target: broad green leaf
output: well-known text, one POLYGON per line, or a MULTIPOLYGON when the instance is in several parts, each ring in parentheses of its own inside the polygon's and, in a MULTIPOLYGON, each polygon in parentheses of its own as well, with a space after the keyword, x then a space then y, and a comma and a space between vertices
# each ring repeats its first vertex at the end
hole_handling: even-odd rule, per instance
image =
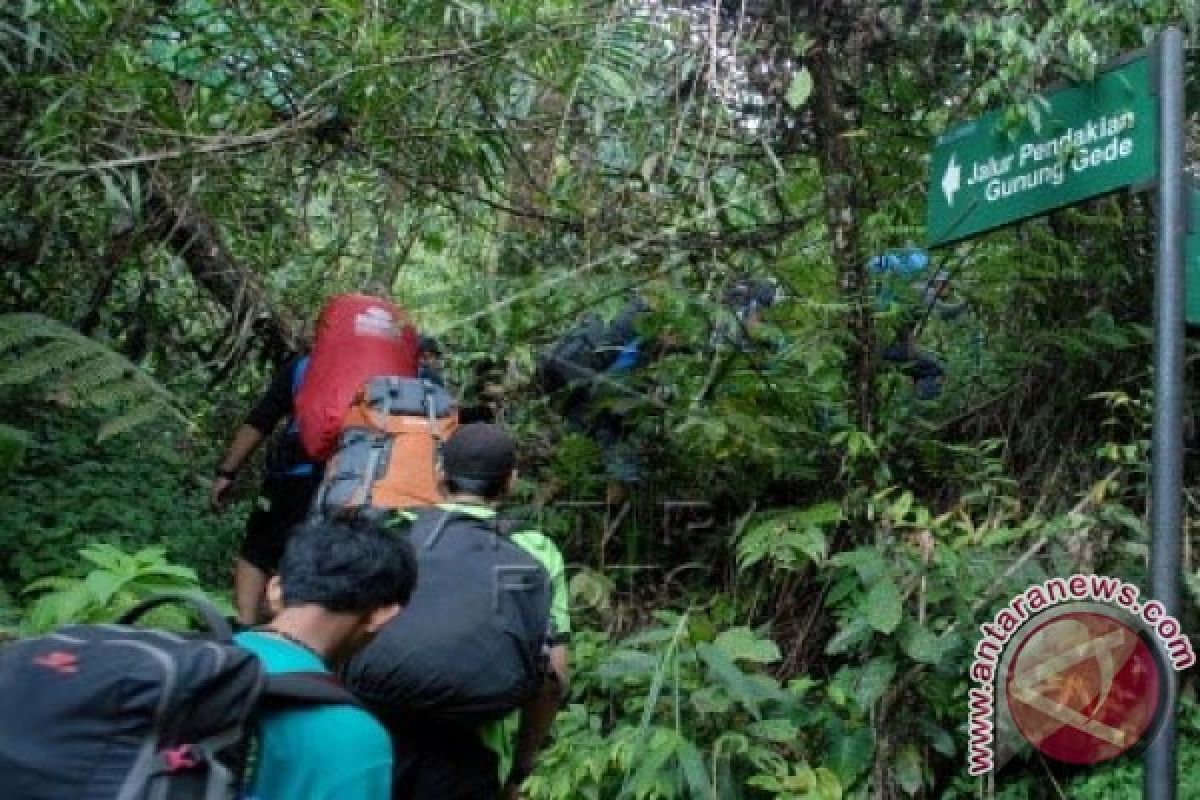
POLYGON ((95 603, 100 606, 105 606, 109 604, 113 596, 121 587, 123 583, 121 579, 109 572, 101 570, 94 570, 86 576, 84 583, 93 596, 95 603))
POLYGON ((605 679, 621 679, 631 677, 643 677, 653 675, 658 668, 660 662, 655 656, 635 650, 620 650, 611 654, 609 658, 598 667, 595 672, 596 676, 605 679))
POLYGON ((864 609, 868 623, 876 630, 885 634, 890 634, 896 630, 902 620, 901 598, 895 583, 890 576, 885 576, 875 583, 865 598, 864 609))
POLYGON ((815 789, 817 780, 814 770, 807 764, 801 764, 794 767, 792 774, 785 776, 780 783, 782 788, 787 792, 808 793, 815 789))
POLYGON ((787 537, 787 541, 803 553, 815 564, 821 564, 826 557, 828 547, 826 537, 820 530, 810 529, 787 537))
POLYGON ((943 644, 937 635, 928 629, 914 623, 910 625, 906 625, 901 637, 901 645, 904 651, 908 656, 916 661, 929 664, 937 664, 943 656, 943 644))
POLYGON ((762 699, 747 675, 721 650, 712 645, 702 644, 697 648, 697 652, 708 667, 709 676, 725 688, 733 698, 743 706, 756 720, 761 718, 760 703, 762 699))
POLYGON ((863 667, 859 674, 855 689, 855 696, 860 708, 865 712, 884 694, 891 682, 896 670, 895 664, 889 658, 875 658, 863 667))
POLYGON ((827 733, 827 740, 830 746, 828 757, 828 766, 838 775, 843 785, 849 785, 860 775, 864 773, 870 768, 874 755, 874 734, 869 727, 861 726, 849 730, 842 728, 827 733))
POLYGON ((829 641, 825 649, 826 654, 837 655, 846 652, 855 646, 865 641, 870 635, 871 627, 865 618, 861 616, 855 616, 845 623, 829 641))
POLYGON ((768 719, 751 723, 746 730, 751 736, 763 738, 773 742, 786 743, 792 743, 796 741, 799 733, 797 726, 789 720, 783 719, 768 719))
POLYGON ((813 89, 813 80, 810 72, 806 67, 802 67, 794 73, 785 97, 787 104, 793 109, 798 109, 808 101, 813 89))
POLYGON ((693 800, 716 800, 716 795, 700 752, 694 743, 687 739, 680 739, 676 751, 676 756, 686 784, 693 800))
POLYGON ((936 752, 948 758, 952 757, 956 754, 956 749, 953 736, 947 731, 931 723, 927 723, 922 729, 926 736, 930 744, 936 752))
POLYGON ((732 702, 727 692, 719 687, 709 686, 696 690, 690 694, 690 702, 699 714, 722 714, 728 712, 732 706, 732 702))
POLYGON ((759 637, 750 628, 738 627, 721 632, 716 638, 714 645, 721 650, 733 661, 743 660, 761 664, 776 663, 782 656, 778 646, 770 639, 759 637))
POLYGON ((842 783, 835 772, 825 767, 819 767, 815 770, 816 786, 816 791, 820 800, 842 800, 843 794, 842 783))
POLYGON ((900 788, 909 795, 916 795, 920 790, 923 784, 922 765, 918 751, 915 745, 909 743, 903 747, 897 756, 893 766, 893 773, 900 788))
POLYGON ((879 550, 873 547, 861 547, 850 551, 838 553, 829 559, 829 563, 838 566, 853 567, 864 585, 871 585, 884 574, 887 568, 887 564, 879 550))

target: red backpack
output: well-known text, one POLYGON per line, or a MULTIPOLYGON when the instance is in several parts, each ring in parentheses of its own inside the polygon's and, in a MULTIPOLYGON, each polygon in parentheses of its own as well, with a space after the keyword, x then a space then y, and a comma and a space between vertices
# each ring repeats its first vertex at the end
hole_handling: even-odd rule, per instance
POLYGON ((364 295, 350 294, 333 297, 327 304, 318 319, 314 345, 303 383, 295 398, 295 415, 303 448, 314 461, 325 462, 335 448, 344 418, 356 395, 368 380, 377 376, 416 376, 418 362, 418 338, 415 328, 401 309, 389 301, 364 295))

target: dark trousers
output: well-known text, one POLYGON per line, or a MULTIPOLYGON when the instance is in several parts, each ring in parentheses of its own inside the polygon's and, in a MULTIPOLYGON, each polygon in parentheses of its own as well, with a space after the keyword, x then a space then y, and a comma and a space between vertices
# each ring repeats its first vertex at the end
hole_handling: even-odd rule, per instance
POLYGON ((476 731, 435 725, 427 722, 411 721, 407 724, 391 724, 394 754, 393 800, 497 800, 501 792, 496 754, 486 747, 476 731))
POLYGON ((902 371, 913 381, 920 399, 927 400, 936 398, 941 393, 941 381, 944 374, 944 370, 938 360, 928 353, 898 344, 893 344, 883 350, 883 359, 901 365, 902 371))

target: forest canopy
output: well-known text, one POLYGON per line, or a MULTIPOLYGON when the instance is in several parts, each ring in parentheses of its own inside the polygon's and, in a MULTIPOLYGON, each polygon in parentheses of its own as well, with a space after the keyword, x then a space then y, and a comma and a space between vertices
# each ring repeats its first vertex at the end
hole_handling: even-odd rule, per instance
MULTIPOLYGON (((968 671, 980 624, 1017 593, 1050 577, 1095 572, 1147 586, 1155 213, 1151 193, 1116 192, 935 250, 925 250, 929 155, 939 134, 992 109, 1010 130, 1041 126, 1049 87, 1092 80, 1105 64, 1177 25, 1187 36, 1188 168, 1200 167, 1196 0, 1118 3, 919 0, 688 2, 248 0, 21 0, 0 6, 0 467, 0 537, 0 627, 12 635, 42 632, 69 621, 106 621, 147 593, 186 586, 229 601, 230 568, 254 492, 246 475, 237 507, 217 517, 206 502, 221 450, 277 367, 308 346, 316 316, 330 296, 357 291, 389 297, 442 345, 447 383, 465 406, 486 407, 516 435, 521 479, 513 502, 564 550, 574 618, 572 691, 525 794, 530 798, 969 798, 985 790, 966 774, 968 671), (611 321, 635 294, 650 305, 638 336, 668 344, 610 404, 643 466, 640 480, 613 503, 601 446, 575 429, 536 379, 538 358, 590 311, 611 321), (751 336, 731 321, 731 291, 751 279, 773 292, 751 336), (924 386, 893 354, 908 341, 941 372, 924 386)), ((1084 771, 1048 761, 1026 746, 1001 768, 988 791, 1001 798, 1132 796, 1141 779, 1136 757, 1084 771)), ((1196 509, 1194 393, 1188 380, 1183 630, 1195 630, 1200 573, 1190 545, 1196 509)), ((1199 796, 1200 714, 1189 675, 1181 680, 1181 796, 1199 796)))

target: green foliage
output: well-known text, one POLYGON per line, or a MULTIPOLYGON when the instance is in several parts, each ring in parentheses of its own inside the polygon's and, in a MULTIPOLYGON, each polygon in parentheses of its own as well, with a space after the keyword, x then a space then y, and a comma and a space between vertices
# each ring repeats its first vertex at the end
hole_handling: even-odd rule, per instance
POLYGON ((827 529, 842 520, 842 510, 835 504, 827 502, 810 508, 799 510, 782 509, 757 515, 744 526, 737 542, 738 564, 743 569, 748 569, 765 560, 777 569, 786 570, 796 569, 806 562, 822 564, 827 557, 828 547, 827 529))
MULTIPOLYGON (((25 631, 30 634, 44 633, 68 623, 87 623, 108 622, 141 600, 163 593, 183 593, 205 597, 195 570, 169 563, 162 548, 148 548, 129 554, 108 544, 95 544, 78 551, 83 563, 75 576, 48 576, 26 586, 23 594, 34 597, 24 624, 25 631)), ((187 628, 191 618, 184 610, 164 606, 147 615, 146 624, 180 630, 187 628)), ((223 603, 226 614, 233 614, 227 603, 223 603)))
MULTIPOLYGON (((875 357, 895 335, 901 312, 855 315, 870 299, 853 268, 875 253, 923 238, 925 156, 932 138, 984 108, 1005 107, 1006 126, 1042 126, 1047 86, 1080 77, 1174 22, 1196 37, 1195 1, 998 3, 880 4, 864 26, 853 3, 827 4, 829 14, 694 15, 681 8, 552 2, 230 3, 101 1, 9 3, 0 17, 0 263, 0 380, 5 426, 0 428, 0 550, 0 632, 17 621, 20 586, 53 575, 76 575, 39 600, 42 618, 99 618, 118 573, 139 593, 164 558, 193 568, 205 586, 224 586, 240 519, 206 514, 204 477, 215 454, 183 435, 179 405, 204 441, 221 442, 262 380, 259 348, 277 357, 270 331, 313 315, 328 293, 374 287, 393 293, 448 348, 448 373, 469 404, 485 398, 522 438, 522 499, 599 500, 607 483, 594 442, 572 435, 528 382, 534 355, 584 311, 614 312, 635 288, 657 301, 646 336, 668 333, 682 344, 634 378, 636 396, 611 403, 649 467, 627 522, 600 536, 579 535, 565 511, 545 520, 573 563, 572 594, 596 612, 574 643, 575 693, 529 791, 532 798, 785 798, 977 796, 960 774, 964 678, 974 627, 1003 597, 1049 575, 1090 568, 1140 581, 1145 572, 1151 216, 1141 195, 1095 200, 935 254, 967 312, 923 325, 919 345, 946 365, 946 387, 936 403, 917 402, 910 381, 875 357), (734 354, 710 345, 728 281, 741 274, 775 276, 787 291, 752 348, 734 354), (712 525, 660 542, 656 504, 685 497, 711 503, 712 525), (620 584, 612 567, 669 573, 700 566, 690 585, 620 584), (81 574, 73 553, 103 545, 141 554, 81 574), (849 187, 854 208, 826 206, 849 187), (178 208, 195 224, 179 236, 178 208)), ((1068 778, 1082 796, 1121 796, 1132 776, 1124 766, 1089 780, 1068 778)))
POLYGON ((10 556, 0 566, 0 583, 13 591, 39 578, 67 572, 75 567, 75 552, 99 541, 133 551, 150 546, 164 546, 172 560, 194 567, 208 585, 225 586, 244 509, 235 509, 218 518, 207 509, 207 466, 214 458, 183 434, 149 425, 127 435, 96 442, 94 433, 106 418, 94 413, 43 412, 30 414, 25 403, 11 402, 0 407, 10 414, 22 409, 20 419, 28 431, 29 445, 20 466, 6 478, 0 510, 0 544, 10 556))
POLYGON ((9 425, 0 424, 0 479, 4 478, 19 465, 26 449, 32 443, 29 435, 24 431, 9 425))
POLYGON ((527 786, 529 797, 539 800, 566 798, 723 798, 744 790, 739 796, 779 800, 839 800, 855 769, 844 763, 842 774, 819 762, 825 717, 803 683, 785 687, 766 670, 782 658, 777 644, 745 627, 725 628, 710 639, 704 631, 712 624, 696 611, 679 615, 659 613, 659 624, 619 641, 590 632, 573 639, 573 658, 578 663, 571 702, 556 725, 556 740, 527 786))
POLYGON ((188 419, 178 408, 174 397, 153 378, 118 353, 52 319, 36 314, 0 314, 0 358, 4 366, 0 371, 0 388, 49 385, 53 403, 64 408, 97 408, 109 415, 95 433, 101 439, 131 430, 137 426, 169 418, 186 425, 188 419))

